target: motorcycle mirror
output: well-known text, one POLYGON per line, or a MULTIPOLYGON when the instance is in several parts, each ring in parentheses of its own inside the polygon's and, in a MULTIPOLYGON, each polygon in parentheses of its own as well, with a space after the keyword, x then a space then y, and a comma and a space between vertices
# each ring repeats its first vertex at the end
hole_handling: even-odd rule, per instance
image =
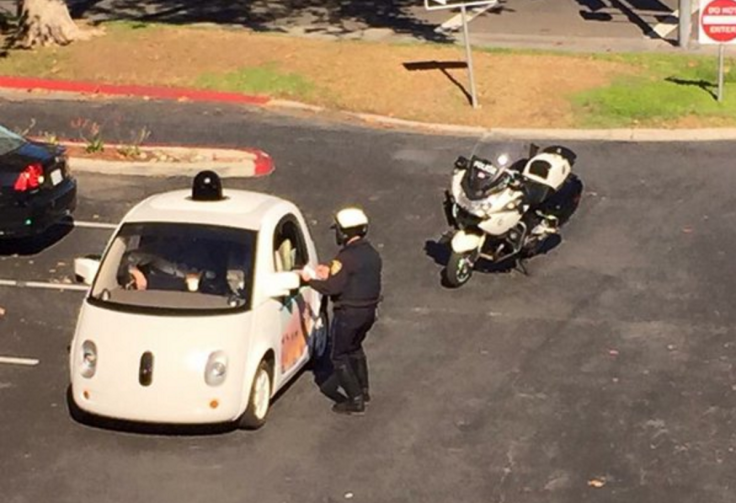
POLYGON ((456 160, 454 164, 454 169, 461 170, 467 169, 468 165, 468 159, 462 156, 459 156, 456 160))

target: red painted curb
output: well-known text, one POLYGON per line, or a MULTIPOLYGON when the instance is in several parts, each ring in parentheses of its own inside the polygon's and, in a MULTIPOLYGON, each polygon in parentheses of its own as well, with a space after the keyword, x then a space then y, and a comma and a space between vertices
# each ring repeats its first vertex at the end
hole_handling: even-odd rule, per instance
POLYGON ((53 91, 90 94, 144 97, 171 100, 209 101, 258 105, 265 105, 270 101, 270 97, 260 96, 254 96, 237 93, 169 87, 134 85, 121 85, 97 83, 8 76, 0 76, 0 88, 25 89, 25 90, 38 89, 53 91))
POLYGON ((265 176, 270 174, 274 171, 275 167, 272 157, 270 155, 263 151, 255 149, 245 149, 253 154, 257 157, 254 162, 254 176, 265 176))

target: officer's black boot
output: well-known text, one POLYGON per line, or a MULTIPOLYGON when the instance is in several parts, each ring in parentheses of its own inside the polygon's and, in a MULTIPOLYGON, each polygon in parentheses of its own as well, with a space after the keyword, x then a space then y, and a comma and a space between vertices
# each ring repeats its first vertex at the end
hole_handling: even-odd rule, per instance
POLYGON ((353 358, 352 357, 351 362, 355 375, 361 388, 364 402, 370 402, 371 399, 369 391, 368 366, 365 355, 353 358))
POLYGON ((335 413, 348 414, 350 415, 355 414, 359 415, 364 413, 365 409, 365 405, 360 386, 355 376, 349 363, 336 365, 335 371, 339 379, 341 385, 349 398, 345 401, 334 405, 332 409, 335 413))

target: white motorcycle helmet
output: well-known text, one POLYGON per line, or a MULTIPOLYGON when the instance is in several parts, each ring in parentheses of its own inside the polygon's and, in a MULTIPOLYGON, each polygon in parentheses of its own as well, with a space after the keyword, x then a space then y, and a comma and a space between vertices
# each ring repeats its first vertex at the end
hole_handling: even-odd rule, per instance
POLYGON ((361 209, 354 207, 348 207, 340 210, 335 216, 335 223, 333 227, 336 233, 336 241, 339 246, 342 246, 355 236, 362 237, 367 234, 368 222, 368 217, 361 209))

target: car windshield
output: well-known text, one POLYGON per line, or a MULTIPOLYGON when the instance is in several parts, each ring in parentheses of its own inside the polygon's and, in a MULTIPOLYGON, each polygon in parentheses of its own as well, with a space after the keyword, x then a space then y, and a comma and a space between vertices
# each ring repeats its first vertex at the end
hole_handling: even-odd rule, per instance
POLYGON ((6 154, 20 147, 25 141, 22 137, 12 132, 1 126, 0 127, 0 155, 6 154))
POLYGON ((256 231, 215 226, 172 223, 131 223, 123 225, 109 246, 92 289, 91 299, 99 304, 117 308, 139 310, 197 311, 249 309, 256 238, 256 231))

